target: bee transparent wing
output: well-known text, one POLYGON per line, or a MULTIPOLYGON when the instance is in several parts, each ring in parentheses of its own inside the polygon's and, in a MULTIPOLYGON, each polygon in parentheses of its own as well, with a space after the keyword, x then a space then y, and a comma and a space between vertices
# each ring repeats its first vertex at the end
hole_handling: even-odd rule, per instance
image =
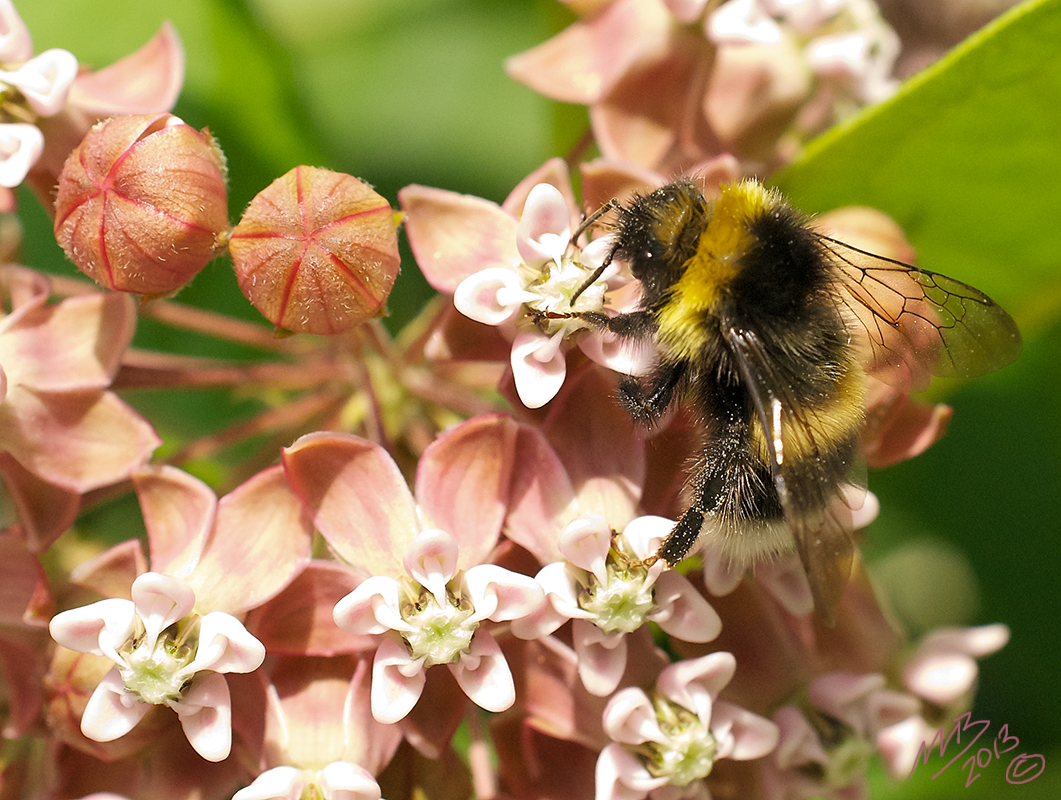
POLYGON ((983 293, 959 281, 873 254, 822 235, 818 240, 836 267, 841 286, 840 298, 857 320, 856 332, 865 331, 864 344, 868 351, 867 373, 897 388, 916 391, 926 387, 931 376, 970 378, 1011 364, 1021 350, 1021 336, 1012 318, 983 293))
POLYGON ((723 332, 754 402, 764 434, 771 473, 787 523, 793 534, 801 561, 807 576, 817 611, 827 623, 833 624, 843 590, 849 578, 854 549, 851 533, 853 527, 851 511, 842 495, 837 474, 859 472, 857 459, 837 469, 835 457, 827 454, 821 443, 828 440, 791 392, 792 378, 779 374, 777 366, 756 332, 729 325, 723 332), (798 459, 786 455, 786 441, 799 440, 803 451, 798 459))

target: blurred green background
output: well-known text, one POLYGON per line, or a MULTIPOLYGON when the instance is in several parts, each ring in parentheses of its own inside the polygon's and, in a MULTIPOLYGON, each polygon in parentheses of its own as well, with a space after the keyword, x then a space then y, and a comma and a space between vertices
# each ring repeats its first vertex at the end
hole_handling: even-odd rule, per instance
MULTIPOLYGON (((881 207, 904 225, 925 267, 974 284, 1009 309, 1025 332, 1025 353, 1015 365, 967 385, 935 388, 957 411, 946 438, 921 458, 870 476, 883 508, 865 543, 867 558, 909 625, 1008 623, 1014 636, 1005 650, 983 662, 976 715, 1021 738, 1021 751, 1046 753, 1047 774, 1030 784, 1009 787, 999 766, 991 764, 968 790, 957 765, 935 782, 923 770, 906 782, 881 781, 878 797, 1057 797, 1061 708, 1059 594, 1061 511, 1061 217, 1061 7, 1053 0, 1039 3, 911 84, 896 100, 822 140, 777 181, 808 212, 854 203, 881 207)), ((230 161, 232 220, 261 188, 298 163, 322 166, 360 176, 396 205, 397 190, 410 183, 433 185, 501 201, 517 182, 551 155, 562 154, 583 133, 584 112, 554 105, 505 77, 502 59, 543 41, 571 19, 553 0, 61 0, 23 0, 17 3, 38 49, 67 47, 85 64, 99 68, 140 47, 169 18, 180 32, 187 54, 187 80, 176 113, 196 127, 210 127, 230 161)), ((240 295, 226 258, 210 264, 177 299, 254 320, 259 317, 240 295)), ((29 195, 23 195, 26 264, 73 275, 50 235, 50 223, 29 195)), ((430 294, 407 251, 390 306, 395 329, 412 316, 430 294)), ((256 356, 144 324, 137 343, 231 357, 256 356)), ((254 402, 205 392, 187 398, 206 419, 238 418, 254 409, 254 402)), ((152 398, 133 397, 167 435, 166 411, 153 415, 152 398)))

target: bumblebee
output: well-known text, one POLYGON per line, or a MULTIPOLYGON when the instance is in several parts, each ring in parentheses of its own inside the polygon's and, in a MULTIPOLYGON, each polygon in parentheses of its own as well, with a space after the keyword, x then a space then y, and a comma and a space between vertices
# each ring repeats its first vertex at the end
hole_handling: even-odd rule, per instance
POLYGON ((619 400, 637 422, 652 427, 682 398, 687 398, 702 433, 702 450, 689 471, 686 486, 687 508, 656 554, 674 566, 701 540, 712 539, 724 558, 739 567, 796 550, 807 575, 818 614, 831 623, 850 573, 854 549, 850 508, 844 500, 847 485, 865 485, 859 469, 867 374, 905 390, 923 388, 931 375, 967 377, 1002 367, 1017 357, 1022 343, 1014 321, 985 295, 961 282, 851 247, 820 232, 777 193, 752 180, 722 186, 719 198, 708 201, 694 182, 682 179, 623 205, 616 203, 615 243, 604 264, 574 295, 591 285, 614 259, 625 262, 643 289, 638 309, 614 316, 596 313, 570 314, 624 338, 653 340, 658 355, 653 370, 643 377, 626 377, 619 386, 619 400))

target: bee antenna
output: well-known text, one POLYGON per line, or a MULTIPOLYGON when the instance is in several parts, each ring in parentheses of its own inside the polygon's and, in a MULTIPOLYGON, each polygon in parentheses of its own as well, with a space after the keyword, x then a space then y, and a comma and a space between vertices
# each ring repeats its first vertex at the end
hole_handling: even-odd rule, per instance
MULTIPOLYGON (((617 198, 613 198, 591 214, 587 216, 571 238, 571 244, 574 245, 581 235, 599 219, 610 211, 621 208, 621 204, 617 198)), ((613 260, 614 250, 606 256, 602 264, 594 272, 576 291, 570 299, 569 305, 573 306, 578 297, 600 278, 603 273, 613 260)))

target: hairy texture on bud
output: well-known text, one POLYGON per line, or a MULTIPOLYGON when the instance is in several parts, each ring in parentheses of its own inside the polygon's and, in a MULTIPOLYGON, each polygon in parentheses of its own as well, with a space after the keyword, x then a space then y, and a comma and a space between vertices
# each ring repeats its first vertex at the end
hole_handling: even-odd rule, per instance
POLYGON ((255 196, 232 234, 229 247, 240 288, 249 301, 272 323, 289 331, 328 335, 341 333, 380 313, 400 269, 395 217, 387 201, 360 180, 345 174, 299 165, 255 196))
POLYGON ((216 255, 228 226, 225 158, 207 130, 199 132, 171 114, 121 115, 96 125, 69 156, 59 177, 54 230, 60 246, 81 271, 109 289, 151 296, 168 295, 186 284, 216 255))

